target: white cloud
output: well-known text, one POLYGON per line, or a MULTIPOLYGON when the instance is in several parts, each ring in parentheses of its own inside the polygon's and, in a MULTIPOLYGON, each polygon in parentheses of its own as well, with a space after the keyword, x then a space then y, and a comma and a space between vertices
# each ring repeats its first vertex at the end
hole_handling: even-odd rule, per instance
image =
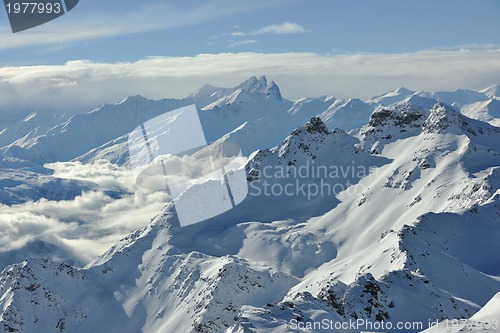
POLYGON ((305 30, 301 25, 294 23, 287 22, 282 24, 269 25, 259 29, 249 34, 251 34, 251 35, 274 34, 291 34, 302 33, 306 32, 306 28, 305 30))
POLYGON ((239 32, 235 32, 231 33, 231 36, 235 37, 239 37, 247 35, 245 33, 241 32, 237 31, 239 32))
POLYGON ((228 48, 233 48, 239 46, 253 44, 257 43, 257 40, 241 40, 243 41, 239 41, 233 42, 226 47, 228 48))
POLYGON ((2 209, 2 213, 0 213, 0 230, 3 230, 0 234, 0 252, 6 251, 19 248, 36 237, 39 238, 44 236, 44 234, 64 232, 75 228, 75 224, 63 223, 56 219, 31 213, 26 211, 22 212, 20 211, 12 214, 2 209))
POLYGON ((0 262, 2 252, 18 249, 35 240, 43 240, 62 248, 75 256, 76 261, 87 263, 102 253, 124 236, 148 223, 170 200, 166 193, 149 191, 135 187, 132 171, 103 161, 92 165, 85 165, 76 162, 58 163, 47 165, 55 170, 55 175, 59 177, 85 180, 108 186, 118 186, 133 193, 114 200, 102 192, 90 192, 84 193, 73 200, 57 201, 41 200, 13 206, 0 205, 0 262))
POLYGON ((251 32, 246 33, 241 31, 237 31, 230 33, 226 33, 219 35, 212 36, 212 39, 215 39, 219 37, 229 35, 233 37, 238 37, 253 36, 269 34, 292 34, 303 33, 307 30, 300 25, 295 23, 285 22, 287 23, 279 24, 269 25, 256 30, 251 32))
MULTIPOLYGON (((264 1, 207 0, 202 3, 198 3, 187 8, 180 8, 160 2, 154 4, 150 3, 143 5, 138 4, 134 11, 117 13, 109 12, 94 13, 95 11, 83 11, 84 4, 80 4, 76 10, 57 20, 33 29, 28 30, 18 34, 13 34, 7 26, 0 30, 0 49, 8 49, 40 45, 55 45, 55 47, 66 47, 66 45, 74 42, 151 31, 194 25, 243 12, 255 10, 271 5, 264 1)), ((117 0, 116 7, 120 4, 117 0)), ((109 3, 107 7, 113 7, 109 3)))
POLYGON ((79 60, 53 66, 28 66, 0 68, 0 86, 10 90, 9 95, 20 95, 28 105, 43 106, 64 109, 76 105, 89 110, 103 103, 114 103, 128 96, 139 94, 149 98, 183 97, 193 92, 205 83, 226 87, 234 86, 253 75, 267 75, 279 84, 285 97, 296 99, 308 96, 333 95, 340 97, 353 97, 366 98, 403 86, 416 90, 434 91, 461 88, 481 88, 499 82, 500 72, 500 49, 496 47, 487 49, 427 50, 410 53, 385 54, 381 53, 365 53, 326 55, 310 53, 282 53, 278 54, 244 53, 203 54, 192 57, 161 57, 147 58, 134 62, 112 63, 101 63, 79 60))

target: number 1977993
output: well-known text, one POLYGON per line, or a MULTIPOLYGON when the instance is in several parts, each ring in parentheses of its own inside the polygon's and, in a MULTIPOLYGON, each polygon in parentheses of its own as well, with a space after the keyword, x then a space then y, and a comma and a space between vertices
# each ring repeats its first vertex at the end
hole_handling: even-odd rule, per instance
POLYGON ((62 12, 61 2, 50 3, 50 2, 46 3, 38 2, 16 2, 14 3, 7 3, 6 7, 8 14, 58 14, 62 12))
POLYGON ((462 319, 456 319, 452 320, 447 320, 446 323, 447 329, 453 328, 458 329, 470 329, 477 328, 485 330, 491 329, 496 330, 500 328, 500 324, 498 320, 494 319, 490 321, 481 321, 462 319))

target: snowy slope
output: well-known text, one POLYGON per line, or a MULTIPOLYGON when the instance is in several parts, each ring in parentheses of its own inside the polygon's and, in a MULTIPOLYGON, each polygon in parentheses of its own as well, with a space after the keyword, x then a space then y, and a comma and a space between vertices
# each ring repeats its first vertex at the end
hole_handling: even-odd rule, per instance
POLYGON ((393 91, 370 98, 369 101, 370 102, 378 104, 385 106, 387 106, 401 102, 405 99, 415 94, 415 92, 406 88, 402 87, 399 88, 393 91))
MULTIPOLYGON (((198 98, 206 104, 199 113, 211 141, 235 142, 250 154, 246 167, 249 195, 237 208, 201 223, 181 228, 173 204, 169 204, 149 224, 126 237, 85 268, 75 268, 56 261, 68 255, 40 240, 0 257, 0 261, 10 265, 0 275, 0 332, 145 332, 321 332, 304 326, 324 319, 337 323, 360 319, 367 321, 352 332, 373 331, 369 325, 384 322, 419 322, 423 326, 382 331, 423 332, 431 322, 460 318, 474 320, 495 320, 498 309, 494 295, 500 290, 500 139, 500 128, 468 117, 444 102, 439 104, 432 96, 401 89, 366 102, 323 97, 292 102, 283 99, 276 85, 255 77, 230 90, 206 86, 185 100, 149 101, 138 96, 118 104, 105 106, 89 114, 77 116, 43 136, 18 141, 24 148, 10 146, 6 152, 30 157, 39 163, 52 159, 81 157, 85 162, 105 157, 126 164, 126 128, 183 103, 191 103, 198 98), (25 255, 36 257, 47 255, 56 260, 32 259, 16 264, 12 261, 25 255), (113 129, 104 126, 107 120, 118 118, 113 129), (75 152, 68 150, 63 141, 74 143, 75 152), (353 131, 333 129, 337 123, 353 131), (82 140, 85 130, 93 139, 82 140)), ((26 198, 35 199, 43 179, 55 181, 49 170, 37 164, 5 156, 0 162, 5 190, 27 190, 26 198)), ((462 108, 479 102, 477 94, 459 91, 457 102, 462 108)), ((73 183, 79 191, 87 185, 64 179, 63 187, 52 191, 60 196, 73 183)), ((188 197, 195 187, 186 190, 180 200, 188 197)))
POLYGON ((204 129, 207 140, 211 142, 221 139, 241 145, 244 154, 248 154, 260 148, 270 148, 276 145, 289 133, 312 117, 320 114, 330 129, 339 128, 346 130, 360 127, 366 123, 375 107, 358 100, 337 100, 333 98, 305 99, 294 103, 282 98, 279 88, 274 82, 268 82, 266 77, 253 77, 233 88, 218 88, 208 85, 201 88, 195 93, 181 100, 169 99, 153 101, 138 96, 130 97, 115 105, 105 105, 89 113, 75 116, 64 123, 47 131, 39 129, 1 149, 4 154, 41 164, 49 162, 75 160, 91 162, 104 158, 120 164, 127 164, 128 159, 127 134, 143 122, 174 109, 194 103, 198 106, 200 119, 204 129), (248 140, 249 137, 258 137, 260 141, 248 140))
POLYGON ((49 162, 72 160, 82 155, 81 160, 86 161, 107 157, 116 162, 122 162, 127 160, 126 143, 119 137, 124 137, 143 122, 169 111, 191 104, 196 103, 200 110, 200 117, 205 130, 207 140, 214 141, 223 135, 237 128, 246 121, 259 119, 264 116, 276 117, 279 113, 284 113, 293 103, 282 99, 278 87, 273 83, 268 85, 265 77, 258 79, 253 77, 233 89, 223 89, 215 91, 213 87, 204 87, 196 93, 182 100, 168 99, 157 101, 148 100, 140 96, 130 97, 116 105, 105 105, 87 114, 74 116, 66 122, 36 137, 26 137, 17 141, 3 149, 4 154, 32 161, 41 164, 49 162), (219 98, 208 106, 204 104, 216 98, 219 98))
MULTIPOLYGON (((282 302, 262 308, 247 308, 241 313, 238 322, 227 332, 244 332, 252 327, 261 332, 310 332, 316 330, 296 329, 289 320, 299 317, 302 322, 311 322, 325 319, 337 322, 357 318, 366 318, 371 321, 418 321, 425 323, 446 318, 467 318, 484 305, 493 294, 500 289, 498 244, 495 240, 500 236, 499 176, 498 129, 462 116, 440 104, 429 110, 406 104, 374 113, 370 122, 359 134, 363 148, 392 159, 392 163, 383 166, 370 176, 361 181, 365 189, 362 194, 341 193, 339 205, 323 216, 309 221, 303 230, 315 233, 318 229, 337 245, 338 254, 335 259, 322 265, 293 288, 282 302), (350 292, 361 285, 372 300, 350 292), (451 213, 434 214, 427 211, 451 213), (480 238, 480 245, 475 245, 480 238)), ((369 330, 368 326, 359 330, 369 330)))
POLYGON ((454 108, 469 117, 486 122, 496 126, 500 126, 500 105, 498 102, 498 98, 494 94, 496 93, 495 86, 478 92, 476 91, 464 89, 458 89, 452 92, 437 92, 432 94, 428 93, 420 93, 421 96, 428 97, 448 105, 454 108))
POLYGON ((58 263, 48 259, 32 259, 8 267, 3 270, 0 280, 2 319, 1 328, 3 332, 60 332, 64 331, 79 332, 106 332, 119 331, 121 327, 129 326, 126 315, 121 307, 113 301, 113 296, 101 287, 86 274, 66 264, 58 263), (86 321, 90 317, 94 317, 94 321, 86 321), (81 323, 85 323, 83 328, 81 323))
POLYGON ((260 265, 253 265, 243 259, 232 256, 215 257, 195 251, 186 252, 180 251, 169 244, 170 233, 178 233, 182 237, 182 230, 172 230, 172 225, 166 225, 163 218, 158 218, 148 227, 140 230, 123 241, 87 269, 79 270, 49 261, 30 261, 6 268, 2 274, 4 280, 0 284, 3 296, 2 324, 5 332, 15 328, 20 332, 32 332, 39 329, 48 332, 62 331, 61 324, 69 332, 88 332, 96 329, 100 332, 180 332, 220 332, 231 324, 242 304, 264 305, 278 295, 282 297, 297 280, 291 276, 260 265), (43 283, 48 278, 51 283, 43 283), (106 321, 105 317, 114 319, 106 321))
POLYGON ((488 99, 490 100, 469 104, 464 106, 460 109, 463 114, 469 117, 483 121, 492 124, 492 125, 500 127, 500 99, 488 99))
POLYGON ((466 320, 450 320, 442 322, 425 331, 426 333, 451 332, 487 332, 496 333, 500 332, 500 293, 497 293, 484 307, 470 318, 466 320))
POLYGON ((29 112, 17 111, 14 116, 9 114, 6 117, 4 114, 0 120, 0 148, 22 138, 30 138, 35 137, 55 126, 65 120, 64 115, 58 115, 52 112, 33 111, 29 112))
POLYGON ((205 84, 199 89, 194 93, 186 97, 194 102, 203 107, 213 103, 231 92, 232 89, 216 87, 209 84, 205 84))
POLYGON ((499 99, 500 97, 500 85, 494 85, 480 91, 482 93, 490 97, 490 98, 499 99))
POLYGON ((421 97, 442 102, 460 110, 464 115, 498 126, 500 123, 498 99, 492 95, 494 91, 493 87, 482 92, 460 89, 453 92, 439 92, 435 93, 415 92, 405 88, 400 88, 394 91, 374 97, 366 102, 357 99, 337 100, 332 97, 308 98, 293 102, 282 98, 279 88, 273 81, 269 83, 265 77, 252 78, 233 88, 222 88, 206 85, 193 94, 181 100, 169 99, 153 101, 138 96, 130 97, 115 105, 105 105, 87 114, 77 115, 57 126, 56 121, 65 117, 45 112, 35 112, 27 114, 23 118, 6 124, 6 128, 0 129, 0 145, 10 144, 2 149, 3 154, 42 164, 46 162, 77 160, 89 162, 104 158, 120 164, 127 164, 128 158, 126 135, 141 123, 173 109, 191 104, 197 105, 208 142, 213 142, 225 136, 224 141, 231 141, 227 133, 238 132, 236 136, 249 137, 261 137, 263 132, 271 133, 266 139, 252 144, 252 140, 234 140, 242 145, 244 154, 249 154, 258 148, 269 148, 278 144, 286 134, 312 117, 319 115, 325 122, 329 129, 339 128, 348 131, 361 127, 366 123, 377 106, 386 106, 421 97))
POLYGON ((440 102, 454 108, 469 117, 489 123, 495 126, 500 126, 500 117, 498 101, 498 86, 493 86, 480 91, 476 91, 465 89, 458 89, 452 92, 442 91, 433 93, 429 92, 415 92, 405 88, 399 88, 393 91, 373 97, 367 103, 374 105, 388 106, 397 104, 410 99, 423 98, 436 102, 440 102))
POLYGON ((483 93, 465 89, 458 89, 452 92, 436 92, 431 96, 438 101, 454 107, 458 109, 466 105, 479 102, 483 102, 489 99, 487 95, 483 93))
POLYGON ((25 138, 17 141, 3 149, 5 154, 34 162, 40 164, 58 161, 67 161, 86 153, 90 150, 129 132, 142 123, 146 119, 152 118, 172 109, 187 105, 186 102, 178 100, 164 100, 153 102, 139 96, 134 96, 114 105, 105 105, 89 113, 75 116, 64 123, 53 128, 43 135, 33 138, 25 138))
POLYGON ((367 123, 376 107, 373 103, 366 103, 358 99, 349 99, 347 100, 339 100, 334 103, 324 112, 319 115, 320 117, 330 129, 337 128, 348 131, 362 127, 367 123))
MULTIPOLYGON (((246 165, 250 195, 235 209, 199 224, 180 228, 173 205, 169 205, 147 226, 130 235, 84 269, 73 269, 42 261, 31 261, 6 269, 3 273, 3 308, 1 320, 4 330, 58 332, 63 321, 66 331, 85 332, 100 327, 101 331, 140 332, 318 332, 292 325, 326 319, 335 322, 363 319, 368 323, 418 321, 426 325, 430 321, 469 317, 482 307, 490 314, 492 306, 485 304, 500 290, 499 249, 497 240, 500 236, 500 129, 467 117, 440 103, 427 108, 428 99, 410 98, 394 106, 376 109, 366 126, 350 135, 341 130, 330 131, 318 117, 293 131, 278 147, 253 153, 246 165), (113 316, 125 327, 112 326, 102 318, 103 313, 113 316), (78 286, 68 299, 63 296, 70 286, 78 286), (332 192, 311 192, 320 189, 337 189, 332 192), (292 194, 283 192, 287 185, 292 194)), ((412 333, 428 327, 411 327, 412 333)))

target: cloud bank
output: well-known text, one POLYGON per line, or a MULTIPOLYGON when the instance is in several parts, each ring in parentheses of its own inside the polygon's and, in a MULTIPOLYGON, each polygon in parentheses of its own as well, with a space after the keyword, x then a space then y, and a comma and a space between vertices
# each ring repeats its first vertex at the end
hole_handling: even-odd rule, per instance
POLYGON ((383 53, 366 53, 325 55, 312 53, 236 53, 202 54, 191 57, 150 57, 133 62, 111 63, 100 63, 83 60, 70 61, 63 65, 7 67, 0 68, 0 94, 10 98, 2 99, 3 103, 19 102, 40 107, 45 105, 56 109, 74 106, 91 109, 103 103, 114 103, 128 96, 140 94, 148 98, 184 97, 206 83, 224 87, 234 86, 252 75, 266 75, 278 83, 284 96, 291 99, 328 95, 345 98, 350 97, 367 98, 403 86, 416 90, 434 91, 467 88, 477 89, 500 83, 500 47, 492 46, 473 47, 450 50, 427 50, 410 53, 387 54, 383 53))
POLYGON ((55 175, 59 177, 91 181, 104 186, 118 186, 131 193, 119 199, 114 199, 101 192, 86 192, 72 200, 58 201, 41 200, 13 206, 0 205, 0 263, 6 260, 2 257, 13 251, 28 246, 31 242, 41 240, 57 246, 62 249, 71 256, 72 261, 82 264, 88 263, 104 252, 121 238, 148 223, 170 200, 166 193, 149 191, 136 187, 132 171, 104 161, 88 165, 74 162, 62 163, 54 163, 47 166, 55 170, 55 175))

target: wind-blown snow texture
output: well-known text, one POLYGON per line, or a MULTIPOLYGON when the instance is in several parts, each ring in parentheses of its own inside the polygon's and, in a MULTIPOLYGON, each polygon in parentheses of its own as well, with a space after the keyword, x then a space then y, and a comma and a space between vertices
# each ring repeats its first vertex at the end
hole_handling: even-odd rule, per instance
MULTIPOLYGON (((363 321, 364 325, 347 331, 371 331, 369 324, 391 323, 395 327, 381 331, 424 331, 433 323, 432 332, 450 331, 449 320, 458 319, 473 331, 498 332, 500 275, 500 142, 498 86, 479 92, 463 90, 430 94, 401 88, 365 102, 324 97, 293 102, 283 99, 276 83, 254 77, 234 88, 222 89, 207 85, 183 100, 150 101, 138 96, 64 120, 63 124, 50 127, 31 125, 37 133, 19 131, 18 139, 11 136, 20 126, 10 126, 0 165, 3 187, 0 198, 9 204, 46 197, 57 201, 95 188, 93 184, 58 180, 42 164, 48 162, 76 160, 90 163, 102 158, 127 165, 126 134, 144 121, 178 107, 196 102, 208 141, 236 142, 249 157, 246 167, 250 195, 234 209, 202 223, 180 228, 173 204, 168 204, 149 224, 126 237, 83 269, 49 259, 30 259, 5 267, 0 276, 0 332, 121 332, 125 333, 192 332, 313 332, 332 331, 334 327, 317 324, 363 321), (414 323, 407 329, 395 328, 397 323, 414 323)), ((458 332, 462 327, 452 326, 451 331, 458 332)))

